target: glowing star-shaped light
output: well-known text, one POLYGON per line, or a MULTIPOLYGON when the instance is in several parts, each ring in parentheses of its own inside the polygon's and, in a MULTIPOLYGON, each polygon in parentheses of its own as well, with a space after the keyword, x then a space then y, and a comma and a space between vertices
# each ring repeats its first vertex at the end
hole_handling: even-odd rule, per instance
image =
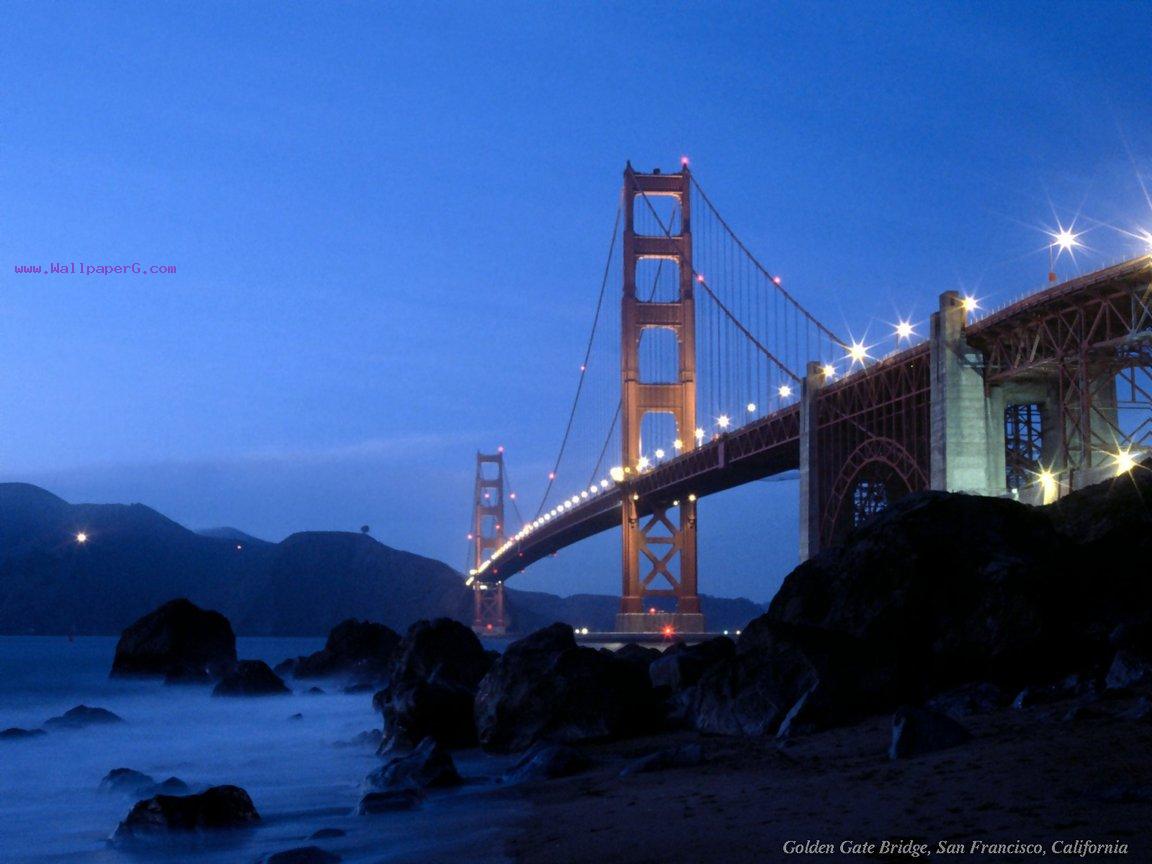
POLYGON ((612 480, 617 483, 622 483, 625 478, 625 474, 624 469, 620 466, 615 466, 610 469, 609 474, 612 480))
POLYGON ((973 295, 967 295, 962 298, 961 305, 965 313, 971 314, 979 308, 978 300, 973 295))
POLYGON ((639 459, 637 463, 637 468, 640 470, 644 470, 648 468, 650 464, 648 457, 642 455, 639 459))
POLYGON ((1149 253, 1152 254, 1152 232, 1145 230, 1141 232, 1139 239, 1145 244, 1149 253))
POLYGON ((717 425, 722 429, 726 429, 730 424, 730 418, 725 414, 721 414, 717 419, 717 425))
POLYGON ((683 449, 683 441, 678 438, 673 441, 673 448, 678 451, 683 449))
POLYGON ((778 388, 778 393, 781 398, 787 398, 791 397, 793 392, 791 387, 785 383, 778 388))
POLYGON ((854 341, 848 349, 848 356, 853 364, 858 363, 863 364, 868 357, 868 349, 863 343, 854 341))
POLYGON ((895 328, 895 335, 901 340, 905 340, 909 339, 915 334, 911 323, 906 321, 900 321, 895 328))
POLYGON ((702 441, 705 436, 705 431, 701 428, 696 428, 694 431, 694 436, 698 442, 702 441))
POLYGON ((662 449, 657 449, 655 452, 655 457, 658 459, 663 459, 665 456, 665 451, 662 449))
POLYGON ((1075 247, 1079 245, 1078 236, 1069 229, 1061 228, 1058 232, 1052 235, 1053 245, 1057 247, 1062 251, 1070 251, 1075 247))
POLYGON ((78 544, 85 544, 88 540, 88 535, 83 532, 79 532, 75 535, 75 539, 78 544))
POLYGON ((753 402, 749 402, 746 407, 748 413, 755 413, 757 409, 757 405, 753 402))
POLYGON ((1119 452, 1113 455, 1115 473, 1118 476, 1129 473, 1136 467, 1137 463, 1136 458, 1128 449, 1119 451, 1119 452))
POLYGON ((822 369, 822 372, 825 378, 830 379, 835 377, 836 371, 835 367, 830 364, 825 364, 822 369))

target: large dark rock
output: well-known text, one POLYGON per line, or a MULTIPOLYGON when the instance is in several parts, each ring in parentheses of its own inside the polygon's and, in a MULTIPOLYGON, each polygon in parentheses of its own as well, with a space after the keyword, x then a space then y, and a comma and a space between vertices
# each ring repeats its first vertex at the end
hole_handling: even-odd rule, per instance
POLYGON ((411 810, 418 807, 423 797, 423 793, 418 789, 410 787, 402 789, 385 791, 370 792, 362 796, 356 811, 358 815, 371 815, 375 814, 411 810))
POLYGON ((425 739, 409 754, 394 757, 385 764, 368 775, 365 781, 368 788, 376 790, 401 789, 410 787, 421 788, 449 787, 460 784, 461 780, 451 755, 430 737, 425 739))
POLYGON ((122 718, 107 709, 80 705, 68 710, 62 715, 45 720, 44 726, 48 728, 83 728, 91 726, 116 724, 124 722, 122 718))
POLYGON ((354 675, 363 680, 384 678, 393 655, 401 640, 397 633, 385 625, 373 622, 348 619, 332 629, 323 650, 297 660, 292 674, 297 678, 311 678, 341 675, 354 675))
POLYGON ((212 692, 212 696, 253 696, 280 695, 290 693, 283 681, 271 670, 265 662, 257 660, 244 660, 237 663, 223 676, 212 692))
POLYGON ((1090 641, 1075 624, 1067 565, 1069 545, 1043 511, 1010 501, 944 493, 923 493, 906 497, 851 534, 844 544, 821 553, 790 573, 765 615, 752 622, 740 636, 736 656, 710 668, 699 682, 691 715, 698 729, 715 733, 773 734, 790 713, 807 728, 820 728, 922 700, 932 694, 964 682, 983 680, 1005 685, 1060 676, 1092 653, 1090 641))
POLYGON ((172 674, 177 678, 186 680, 195 675, 197 671, 218 674, 236 661, 235 636, 228 620, 218 612, 203 610, 186 599, 177 599, 169 602, 141 618, 124 630, 117 645, 112 671, 113 676, 149 675, 160 676, 172 674))
POLYGON ((99 788, 101 792, 113 792, 122 794, 138 796, 142 791, 155 785, 155 779, 149 775, 134 769, 126 768, 117 768, 112 770, 100 781, 99 788))
POLYGON ((41 736, 45 734, 44 729, 28 729, 17 727, 10 727, 0 731, 0 740, 18 740, 31 738, 41 736))
POLYGON ((373 702, 384 714, 384 737, 381 747, 382 752, 412 746, 429 736, 442 746, 452 748, 474 746, 477 742, 473 706, 477 686, 492 665, 492 659, 471 629, 451 619, 442 618, 413 624, 397 649, 390 671, 390 685, 375 696, 373 702))
POLYGON ((971 735, 960 723, 944 714, 927 709, 905 706, 897 711, 893 718, 892 733, 888 756, 892 759, 913 757, 958 746, 971 739, 971 735))
POLYGON ((659 649, 634 643, 627 643, 614 652, 617 659, 636 664, 647 670, 651 665, 663 655, 659 649))
POLYGON ((576 748, 566 745, 541 742, 527 750, 505 775, 503 779, 506 783, 528 782, 562 778, 585 771, 590 767, 591 761, 586 754, 576 748))
POLYGON ((1119 650, 1116 654, 1108 670, 1105 680, 1106 687, 1111 690, 1144 687, 1152 687, 1152 662, 1130 650, 1119 650))
POLYGON ((226 785, 210 788, 201 794, 181 796, 160 795, 137 802, 114 833, 114 839, 121 841, 167 833, 239 828, 251 826, 260 821, 260 816, 246 791, 236 786, 226 785))
POLYGON ((596 650, 576 644, 571 626, 556 623, 510 645, 481 683, 476 698, 476 721, 480 744, 487 750, 501 752, 520 751, 543 739, 568 743, 611 739, 654 729, 660 719, 658 704, 643 667, 596 650))
POLYGON ((338 864, 342 860, 341 856, 316 846, 305 846, 269 854, 258 859, 257 864, 338 864))
POLYGON ((727 637, 722 636, 691 645, 676 643, 665 651, 649 668, 650 678, 654 687, 666 687, 675 692, 696 684, 707 669, 723 660, 729 659, 735 656, 735 643, 727 637))

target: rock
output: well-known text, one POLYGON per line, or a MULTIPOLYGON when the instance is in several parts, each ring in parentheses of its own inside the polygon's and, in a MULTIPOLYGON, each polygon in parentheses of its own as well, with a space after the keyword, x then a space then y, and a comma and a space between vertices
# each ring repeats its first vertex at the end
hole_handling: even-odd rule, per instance
POLYGON ((623 661, 633 663, 642 667, 647 670, 653 662, 659 659, 662 655, 661 651, 657 648, 642 646, 635 643, 628 643, 614 652, 615 657, 623 661))
POLYGON ((356 811, 358 815, 366 815, 415 809, 419 805, 423 794, 416 788, 406 788, 397 790, 370 792, 362 796, 356 811))
POLYGON ((325 691, 321 688, 317 686, 314 686, 309 688, 306 692, 307 695, 325 695, 325 691))
POLYGON ((354 675, 367 679, 380 679, 385 677, 393 654, 401 640, 399 635, 389 627, 378 623, 348 619, 331 630, 325 646, 321 651, 299 659, 293 673, 296 678, 310 678, 340 675, 354 675))
POLYGON ((361 746, 379 747, 382 737, 381 731, 377 729, 370 729, 359 733, 351 739, 346 741, 337 742, 336 746, 344 747, 361 746))
POLYGON ((150 797, 158 795, 187 795, 192 791, 186 782, 174 776, 170 776, 164 780, 150 787, 143 790, 140 794, 146 797, 150 797))
POLYGON ((1146 697, 1140 697, 1128 708, 1117 716, 1123 719, 1140 722, 1148 722, 1152 721, 1152 702, 1146 697))
POLYGON ((1058 685, 1031 685, 1022 689, 1013 700, 1011 704, 1011 708, 1019 710, 1047 704, 1066 698, 1069 694, 1064 688, 1058 685))
POLYGON ((666 687, 674 692, 685 689, 696 684, 708 668, 722 661, 735 657, 735 643, 727 637, 721 636, 692 645, 677 643, 665 651, 661 657, 651 664, 648 671, 653 687, 666 687))
POLYGON ((287 720, 294 721, 304 720, 304 715, 298 712, 289 716, 287 720))
POLYGON ((510 645, 481 683, 476 696, 476 726, 481 745, 489 751, 508 752, 523 750, 541 740, 569 743, 616 738, 654 729, 661 720, 659 706, 643 667, 576 644, 571 626, 556 623, 510 645))
POLYGON ((585 753, 573 747, 559 744, 539 743, 528 750, 503 777, 505 783, 527 782, 562 778, 585 771, 591 765, 591 761, 585 753))
POLYGON ((623 768, 618 776, 625 777, 637 774, 684 767, 693 767, 701 764, 703 760, 703 752, 700 744, 688 744, 678 747, 660 750, 631 762, 623 768))
POLYGON ((287 694, 291 692, 283 682, 268 666, 265 662, 257 660, 244 660, 236 663, 221 679, 212 692, 213 696, 258 696, 287 694))
POLYGON ((292 674, 296 668, 299 661, 304 658, 296 657, 298 658, 288 658, 277 663, 272 669, 277 675, 283 678, 292 674))
POLYGON ((269 854, 258 859, 258 864, 337 864, 343 859, 338 855, 315 846, 305 846, 269 854))
POLYGON ((260 817, 247 792, 236 786, 225 785, 210 788, 201 794, 181 796, 160 795, 137 802, 115 831, 112 839, 121 841, 167 833, 240 828, 250 826, 260 821, 260 817))
POLYGON ((1124 649, 1117 651, 1105 678, 1105 686, 1111 690, 1124 689, 1145 686, 1152 684, 1152 663, 1132 651, 1124 649))
POLYGON ((388 763, 369 774, 365 781, 367 788, 378 790, 409 788, 434 788, 458 785, 461 781, 451 755, 432 738, 428 736, 409 754, 392 758, 388 763))
POLYGON ((373 692, 378 685, 374 682, 366 682, 359 682, 345 686, 341 691, 346 694, 356 694, 360 693, 373 692))
POLYGON ((10 727, 0 732, 0 740, 18 740, 41 736, 45 734, 44 729, 28 729, 17 727, 10 727))
POLYGON ((991 712, 1002 706, 1005 701, 1003 691, 995 685, 988 682, 976 682, 951 689, 937 695, 926 703, 926 707, 956 719, 991 712))
POLYGON ((333 839, 346 836, 346 831, 335 828, 324 828, 316 831, 309 835, 308 840, 333 839))
POLYGON ((111 792, 136 796, 138 797, 142 791, 155 785, 154 777, 131 768, 116 768, 108 772, 99 784, 99 790, 103 792, 111 792))
POLYGON ((79 705, 69 710, 64 714, 45 721, 44 726, 50 728, 82 728, 97 725, 110 725, 124 722, 122 718, 112 712, 102 708, 79 705))
POLYGON ((956 721, 944 714, 926 709, 904 706, 897 711, 893 718, 891 743, 889 749, 889 758, 894 759, 913 757, 958 746, 971 739, 971 734, 956 721))
POLYGON ((1086 720, 1099 719, 1108 715, 1090 705, 1081 704, 1072 706, 1062 717, 1062 722, 1078 722, 1086 720))
POLYGON ((150 675, 161 676, 175 669, 178 676, 186 676, 189 669, 198 669, 217 674, 236 662, 235 635, 227 619, 221 613, 201 609, 186 599, 178 599, 169 602, 141 618, 124 630, 117 645, 112 670, 112 676, 150 675))
POLYGON ((384 740, 381 746, 382 751, 403 748, 431 736, 442 746, 451 748, 475 746, 477 740, 473 709, 477 686, 492 665, 492 660, 471 629, 451 619, 442 618, 431 621, 422 620, 413 624, 397 649, 390 671, 390 685, 372 699, 384 715, 384 740))

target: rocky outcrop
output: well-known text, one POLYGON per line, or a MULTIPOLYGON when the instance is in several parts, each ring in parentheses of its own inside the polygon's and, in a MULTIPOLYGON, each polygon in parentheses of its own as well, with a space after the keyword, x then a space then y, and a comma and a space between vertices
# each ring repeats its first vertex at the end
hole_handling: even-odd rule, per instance
POLYGON ((102 725, 110 725, 124 722, 122 718, 107 709, 80 705, 69 710, 62 715, 45 720, 44 726, 51 729, 74 729, 102 725))
POLYGON ((361 680, 380 680, 385 677, 393 655, 401 640, 400 636, 389 627, 378 623, 348 619, 332 629, 322 650, 306 657, 299 658, 292 669, 294 677, 303 679, 341 675, 354 676, 361 680))
POLYGON ((268 666, 265 662, 257 660, 244 660, 237 663, 227 671, 212 691, 212 695, 225 697, 281 695, 291 693, 284 683, 268 666))
POLYGON ((890 759, 908 758, 958 746, 970 740, 972 736, 961 724, 946 715, 927 709, 905 706, 897 711, 893 718, 891 742, 889 749, 890 759))
POLYGON ((236 661, 235 636, 227 619, 218 612, 203 610, 185 598, 168 602, 141 618, 124 630, 117 645, 112 670, 112 676, 172 676, 176 679, 188 680, 205 673, 218 674, 236 661))
POLYGON ((0 740, 18 740, 31 738, 41 736, 45 734, 44 729, 28 729, 17 727, 10 727, 0 731, 0 740))
POLYGON ((451 755, 430 736, 424 739, 411 753, 391 758, 387 763, 369 774, 365 781, 367 788, 375 790, 383 790, 409 788, 440 788, 458 785, 461 780, 451 755))
POLYGON ((474 746, 477 741, 473 707, 477 686, 492 665, 492 659, 471 629, 451 619, 442 618, 431 621, 422 620, 414 623, 398 647, 389 671, 390 681, 386 689, 376 694, 373 701, 384 715, 384 735, 381 752, 411 747, 429 736, 443 747, 454 748, 474 746))
POLYGON ((163 795, 184 795, 190 792, 188 785, 180 779, 174 776, 158 782, 148 774, 129 768, 118 768, 112 770, 104 777, 99 785, 100 791, 127 795, 138 799, 163 795))
POLYGON ((789 575, 765 615, 748 625, 739 639, 736 656, 713 667, 700 679, 690 715, 699 730, 732 734, 773 734, 791 713, 790 727, 817 729, 908 703, 921 703, 927 696, 964 682, 986 680, 1003 685, 1056 677, 1081 660, 1088 649, 1087 637, 1075 627, 1066 568, 1069 541, 1058 533, 1043 511, 1010 501, 944 493, 910 495, 853 533, 844 544, 808 560, 789 575))
POLYGON ((1141 687, 1152 687, 1152 661, 1132 651, 1126 650, 1120 650, 1116 654, 1108 670, 1105 680, 1106 687, 1111 690, 1141 687))
POLYGON ((643 667, 576 643, 571 626, 556 623, 510 645, 481 683, 476 698, 476 726, 481 745, 489 751, 506 752, 520 751, 541 740, 569 743, 611 739, 654 729, 660 718, 659 706, 643 667))
POLYGON ((735 656, 735 644, 729 637, 722 636, 691 645, 680 642, 674 644, 649 666, 649 676, 654 687, 665 687, 674 692, 682 690, 696 684, 707 669, 723 660, 730 659, 735 656))
POLYGON ((171 832, 187 832, 241 828, 252 826, 260 821, 260 816, 247 792, 236 786, 227 785, 209 788, 201 794, 181 796, 160 795, 140 801, 134 805, 126 818, 120 823, 113 836, 114 840, 123 841, 165 834, 171 832))

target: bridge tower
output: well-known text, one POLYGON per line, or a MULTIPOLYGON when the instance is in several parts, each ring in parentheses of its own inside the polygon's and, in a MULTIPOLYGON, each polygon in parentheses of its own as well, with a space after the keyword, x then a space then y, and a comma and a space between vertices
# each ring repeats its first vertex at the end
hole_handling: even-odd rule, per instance
POLYGON ((481 565, 496 550, 506 543, 504 502, 505 478, 503 447, 494 454, 476 453, 476 469, 471 546, 471 585, 474 596, 474 630, 484 635, 503 635, 506 631, 506 625, 503 581, 494 573, 480 572, 481 565))
MULTIPOLYGON (((691 177, 686 163, 677 174, 637 173, 630 164, 625 168, 622 207, 624 216, 621 369, 622 391, 621 413, 622 463, 627 478, 636 476, 641 455, 642 420, 648 413, 669 413, 675 417, 677 438, 685 450, 694 446, 696 423, 696 372, 695 319, 690 210, 691 177), (639 353, 643 331, 653 328, 671 329, 677 337, 678 373, 676 382, 660 383, 641 380, 639 353), (637 298, 637 264, 644 259, 663 259, 678 267, 678 290, 676 300, 653 302, 637 298), (674 197, 679 210, 679 233, 656 236, 636 234, 634 209, 651 207, 646 197, 674 197)), ((622 632, 644 632, 671 626, 678 632, 704 632, 697 589, 696 500, 642 501, 628 486, 622 505, 622 601, 616 629, 622 632), (647 597, 675 597, 676 611, 672 617, 646 614, 647 597)))

